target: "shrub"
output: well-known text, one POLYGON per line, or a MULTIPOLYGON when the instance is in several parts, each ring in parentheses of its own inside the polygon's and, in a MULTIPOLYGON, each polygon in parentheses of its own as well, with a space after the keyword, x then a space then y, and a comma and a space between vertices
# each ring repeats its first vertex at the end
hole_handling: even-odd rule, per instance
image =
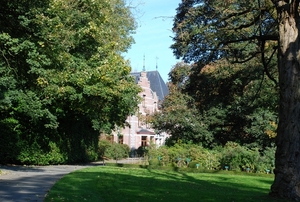
POLYGON ((161 162, 157 159, 151 159, 148 161, 149 163, 150 168, 155 168, 161 165, 161 162))
POLYGON ((198 169, 199 167, 200 169, 201 165, 199 162, 193 161, 189 163, 188 166, 190 168, 197 168, 197 164, 198 165, 198 169))
POLYGON ((270 174, 271 172, 272 174, 275 167, 275 152, 276 148, 274 147, 267 147, 263 152, 261 156, 260 156, 258 161, 256 165, 256 171, 260 173, 266 173, 267 170, 269 170, 270 174))
POLYGON ((100 140, 98 146, 98 154, 99 158, 107 157, 108 158, 118 160, 118 159, 127 158, 129 155, 130 149, 128 145, 124 144, 120 144, 114 143, 116 142, 111 143, 107 140, 100 140))
POLYGON ((232 142, 228 142, 225 146, 221 152, 221 156, 220 163, 222 168, 225 168, 225 166, 229 166, 229 169, 237 171, 245 171, 250 168, 251 172, 255 170, 255 165, 258 161, 259 157, 260 154, 259 154, 258 150, 251 150, 246 147, 240 146, 239 144, 232 142))
POLYGON ((150 165, 150 160, 157 159, 160 163, 161 166, 164 166, 169 164, 170 163, 169 148, 167 146, 163 146, 159 148, 152 147, 154 148, 150 148, 147 154, 147 157, 150 165))
POLYGON ((148 150, 147 149, 145 146, 140 146, 139 148, 135 150, 136 153, 138 157, 142 157, 146 155, 148 150))
POLYGON ((147 154, 149 164, 153 167, 166 166, 171 165, 177 168, 196 168, 196 164, 199 164, 199 168, 207 170, 215 170, 224 169, 227 165, 229 170, 240 171, 255 172, 259 172, 264 173, 269 169, 271 173, 274 169, 275 153, 275 147, 266 148, 261 154, 257 149, 250 149, 246 147, 233 142, 229 142, 223 147, 218 147, 213 150, 209 150, 202 147, 202 146, 190 144, 176 144, 170 147, 164 146, 157 148, 150 148, 147 154))
POLYGON ((130 152, 130 147, 126 144, 120 144, 120 145, 124 151, 124 155, 125 153, 124 157, 128 157, 130 152))
POLYGON ((110 147, 111 143, 107 140, 100 140, 98 143, 98 156, 99 158, 103 158, 105 155, 105 151, 108 150, 106 149, 110 147))
POLYGON ((80 122, 73 124, 61 122, 59 127, 55 130, 50 128, 45 129, 44 127, 39 128, 39 125, 31 128, 35 130, 24 130, 24 125, 28 124, 28 120, 25 118, 18 121, 14 119, 5 119, 0 121, 0 163, 7 164, 7 163, 14 164, 21 164, 44 165, 55 164, 78 163, 93 161, 98 159, 97 149, 98 137, 98 132, 94 130, 85 122, 80 122), (63 128, 67 128, 67 130, 61 129, 63 128))
POLYGON ((169 147, 165 146, 158 148, 153 148, 149 150, 148 155, 149 159, 155 158, 156 159, 160 158, 160 164, 161 166, 172 165, 175 167, 190 167, 189 164, 191 162, 195 162, 199 163, 206 169, 218 169, 219 167, 219 158, 217 153, 213 151, 210 151, 202 147, 203 146, 188 144, 176 144, 173 146, 169 147))

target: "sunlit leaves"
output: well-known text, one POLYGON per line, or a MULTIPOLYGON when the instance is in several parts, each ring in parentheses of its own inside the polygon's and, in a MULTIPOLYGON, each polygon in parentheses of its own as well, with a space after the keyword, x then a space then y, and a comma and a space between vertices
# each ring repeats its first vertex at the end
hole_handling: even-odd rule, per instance
POLYGON ((215 142, 224 144, 227 140, 237 141, 243 144, 256 144, 262 147, 271 143, 270 139, 266 134, 267 130, 269 135, 273 129, 269 124, 276 122, 278 106, 277 72, 276 63, 276 55, 278 35, 276 17, 276 11, 272 1, 268 0, 254 1, 255 2, 233 0, 229 1, 213 1, 193 0, 182 2, 177 9, 177 14, 174 19, 173 31, 175 35, 172 47, 175 55, 185 61, 193 64, 182 91, 192 97, 206 128, 213 133, 215 142), (258 124, 261 116, 265 117, 262 125, 258 124))
POLYGON ((3 0, 0 4, 2 11, 0 15, 0 96, 0 118, 4 120, 9 119, 16 120, 25 135, 34 136, 46 145, 37 148, 47 149, 48 136, 60 136, 59 140, 67 142, 74 132, 69 128, 75 126, 83 130, 75 133, 80 137, 85 135, 93 141, 101 131, 113 129, 117 125, 123 125, 128 115, 135 112, 138 102, 138 95, 139 89, 130 75, 131 68, 121 54, 129 48, 133 41, 130 34, 134 31, 135 25, 131 12, 123 0, 108 1, 104 0, 84 0, 80 1, 70 0, 19 1, 13 2, 3 0), (43 133, 43 138, 39 135, 43 133))
POLYGON ((177 9, 177 15, 175 16, 173 30, 175 34, 174 41, 172 48, 176 56, 183 59, 188 62, 197 62, 208 63, 224 57, 230 58, 236 62, 248 61, 258 56, 258 54, 264 52, 264 41, 271 40, 277 41, 276 18, 274 18, 275 10, 270 0, 264 0, 257 2, 241 1, 237 0, 229 1, 212 1, 194 0, 192 1, 185 1, 181 3, 177 9))

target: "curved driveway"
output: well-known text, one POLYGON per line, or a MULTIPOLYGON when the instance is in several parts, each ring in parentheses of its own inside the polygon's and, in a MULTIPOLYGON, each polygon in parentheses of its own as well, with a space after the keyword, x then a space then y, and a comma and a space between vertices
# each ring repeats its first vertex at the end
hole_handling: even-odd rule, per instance
POLYGON ((102 163, 93 163, 95 164, 81 165, 67 165, 45 166, 0 166, 0 170, 5 173, 0 175, 0 202, 43 202, 45 197, 47 193, 55 183, 58 180, 66 174, 76 170, 92 166, 102 165, 102 163))

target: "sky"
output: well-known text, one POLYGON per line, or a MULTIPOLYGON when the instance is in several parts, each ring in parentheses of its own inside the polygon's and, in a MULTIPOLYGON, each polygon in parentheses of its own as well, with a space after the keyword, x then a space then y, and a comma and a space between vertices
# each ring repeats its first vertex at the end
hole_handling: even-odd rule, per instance
POLYGON ((169 81, 168 80, 168 74, 172 68, 178 61, 170 48, 173 42, 171 36, 173 36, 172 30, 173 22, 173 18, 176 13, 176 9, 181 0, 141 0, 139 5, 137 6, 137 10, 133 11, 138 25, 136 31, 136 32, 133 36, 135 42, 124 56, 130 61, 133 73, 134 72, 142 71, 145 63, 145 71, 155 71, 157 65, 157 69, 165 82, 169 81))

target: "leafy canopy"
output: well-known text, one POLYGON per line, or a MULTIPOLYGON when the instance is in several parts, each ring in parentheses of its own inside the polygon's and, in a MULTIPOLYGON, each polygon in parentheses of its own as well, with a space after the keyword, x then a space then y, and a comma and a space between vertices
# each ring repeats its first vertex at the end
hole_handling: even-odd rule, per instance
POLYGON ((192 64, 188 74, 181 78, 177 70, 170 73, 170 80, 181 80, 179 91, 192 99, 189 109, 195 106, 197 111, 198 120, 202 120, 201 127, 210 132, 215 144, 224 144, 228 141, 234 141, 244 144, 264 147, 270 145, 274 141, 273 137, 276 130, 278 104, 277 68, 277 61, 275 57, 277 48, 277 32, 276 11, 271 0, 261 0, 257 2, 239 1, 221 1, 187 0, 180 3, 174 21, 173 31, 175 35, 172 47, 174 54, 185 61, 192 64), (258 117, 264 117, 263 121, 258 117))
MULTIPOLYGON (((135 28, 135 22, 129 8, 123 0, 84 0, 80 1, 68 0, 19 1, 15 2, 5 0, 0 3, 2 11, 0 15, 0 106, 1 134, 17 139, 27 145, 36 144, 38 149, 47 150, 51 149, 48 142, 54 142, 61 145, 61 149, 67 153, 72 151, 72 146, 77 145, 86 151, 84 144, 94 144, 100 131, 109 131, 117 125, 122 125, 129 114, 134 113, 138 102, 138 94, 140 90, 136 85, 133 78, 129 74, 131 70, 129 62, 124 60, 122 53, 126 51, 133 42, 131 35, 135 28), (79 142, 86 138, 86 142, 79 142), (72 136, 78 140, 73 141, 72 136)), ((8 152, 13 148, 7 148, 8 152)))

